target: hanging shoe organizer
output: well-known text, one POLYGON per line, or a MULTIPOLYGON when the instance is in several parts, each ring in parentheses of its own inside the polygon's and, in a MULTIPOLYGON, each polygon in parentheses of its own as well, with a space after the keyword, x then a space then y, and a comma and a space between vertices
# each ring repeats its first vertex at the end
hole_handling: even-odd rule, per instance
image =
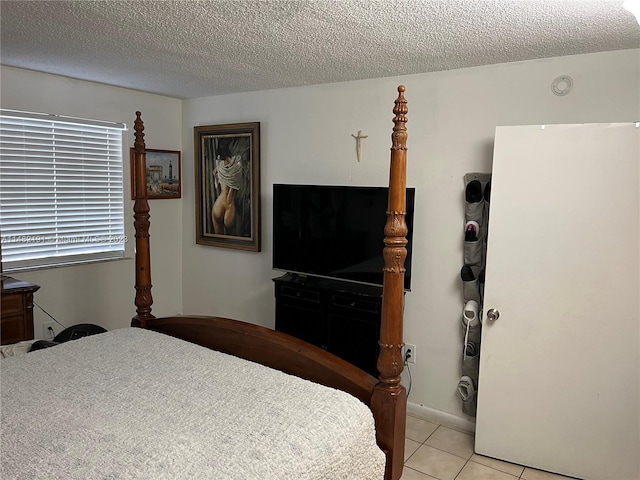
POLYGON ((469 173, 464 176, 465 218, 464 229, 463 266, 461 270, 461 276, 463 299, 462 320, 462 356, 461 377, 457 387, 462 401, 462 410, 464 414, 475 417, 476 413, 476 399, 478 387, 478 380, 482 316, 482 302, 484 286, 484 272, 486 256, 486 247, 491 185, 491 175, 484 173, 469 173))

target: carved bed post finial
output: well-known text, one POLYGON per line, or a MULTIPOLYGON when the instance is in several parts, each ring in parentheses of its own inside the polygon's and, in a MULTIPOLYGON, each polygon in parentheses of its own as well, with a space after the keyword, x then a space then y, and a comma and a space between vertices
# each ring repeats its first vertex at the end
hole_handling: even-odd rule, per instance
POLYGON ((378 442, 387 455, 387 471, 384 477, 388 480, 396 480, 400 478, 404 459, 404 447, 406 404, 406 390, 400 383, 404 363, 402 357, 403 337, 404 283, 407 236, 406 213, 406 147, 407 133, 406 128, 408 108, 404 94, 405 88, 402 84, 398 89, 399 95, 395 101, 392 140, 389 186, 389 197, 383 254, 384 258, 383 302, 380 338, 380 352, 378 362, 379 382, 376 386, 372 398, 372 406, 378 427, 378 442))
MULTIPOLYGON (((408 112, 407 102, 404 96, 405 88, 402 84, 398 88, 399 95, 395 102, 395 106, 393 110, 395 116, 393 120, 394 124, 392 136, 392 150, 397 149, 406 150, 407 131, 406 126, 407 120, 406 115, 408 112)), ((406 164, 406 155, 403 160, 406 164)), ((406 174, 405 176, 405 185, 406 183, 406 174)))
POLYGON ((136 279, 135 288, 136 292, 135 301, 137 315, 132 318, 131 326, 146 327, 147 320, 155 318, 151 313, 151 306, 153 302, 151 290, 150 255, 149 230, 150 224, 149 206, 147 199, 146 158, 144 136, 144 126, 141 116, 141 112, 137 111, 134 123, 135 136, 134 149, 134 221, 136 245, 135 257, 136 273, 136 279))
POLYGON ((141 112, 136 110, 136 119, 134 122, 135 138, 134 145, 135 153, 145 153, 144 130, 144 124, 141 118, 141 112))

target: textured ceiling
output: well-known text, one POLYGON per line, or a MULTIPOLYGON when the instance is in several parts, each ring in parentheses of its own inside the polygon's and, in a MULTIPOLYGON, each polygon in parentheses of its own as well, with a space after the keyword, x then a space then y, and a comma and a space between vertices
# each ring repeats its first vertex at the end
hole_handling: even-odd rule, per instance
POLYGON ((223 1, 0 1, 1 31, 0 60, 2 64, 182 98, 193 98, 239 92, 420 73, 564 55, 640 48, 640 28, 633 16, 622 8, 622 0, 241 0, 223 1))

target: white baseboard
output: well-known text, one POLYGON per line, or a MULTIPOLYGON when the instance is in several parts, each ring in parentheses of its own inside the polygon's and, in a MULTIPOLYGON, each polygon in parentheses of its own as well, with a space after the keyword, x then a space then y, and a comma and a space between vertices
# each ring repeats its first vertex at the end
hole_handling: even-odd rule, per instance
POLYGON ((460 417, 425 406, 418 404, 407 402, 407 413, 414 417, 453 428, 461 431, 473 433, 475 432, 475 421, 466 418, 460 417))

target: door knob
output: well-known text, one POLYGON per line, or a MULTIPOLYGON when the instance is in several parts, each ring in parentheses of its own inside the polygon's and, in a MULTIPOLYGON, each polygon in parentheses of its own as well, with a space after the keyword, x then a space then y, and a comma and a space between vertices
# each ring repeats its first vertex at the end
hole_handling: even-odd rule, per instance
POLYGON ((487 311, 487 319, 491 321, 495 321, 499 318, 500 314, 500 312, 496 309, 492 308, 487 311))

